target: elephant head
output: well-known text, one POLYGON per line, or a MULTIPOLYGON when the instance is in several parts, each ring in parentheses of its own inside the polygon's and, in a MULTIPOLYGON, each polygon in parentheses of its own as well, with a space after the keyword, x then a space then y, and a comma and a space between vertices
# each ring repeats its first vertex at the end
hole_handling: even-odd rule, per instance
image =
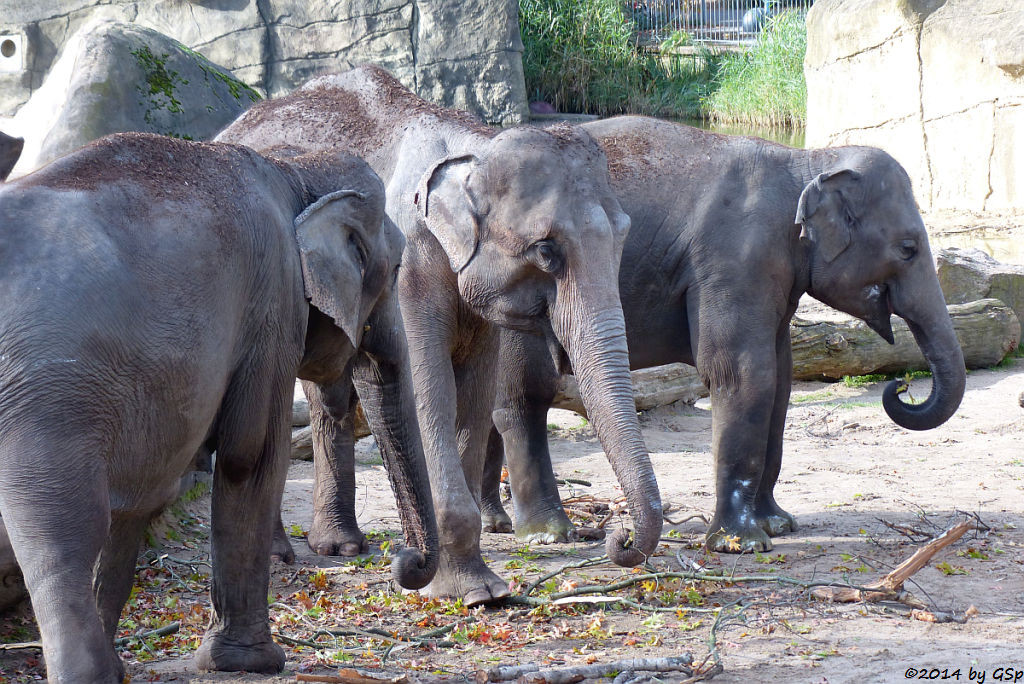
POLYGON ((19 159, 23 149, 25 139, 17 137, 12 137, 0 131, 0 181, 5 180, 13 169, 19 159))
POLYGON ((399 585, 409 589, 426 587, 436 572, 439 553, 438 535, 424 455, 418 432, 405 337, 402 328, 395 282, 405 243, 404 235, 386 214, 384 184, 365 162, 349 155, 328 153, 294 157, 288 162, 298 172, 308 195, 318 197, 295 218, 294 225, 307 299, 319 315, 312 315, 299 377, 318 382, 340 373, 356 350, 352 374, 363 403, 363 407, 378 442, 396 498, 407 545, 392 561, 392 573, 399 585), (345 332, 344 350, 338 350, 338 336, 329 331, 333 327, 345 332))
POLYGON ((586 132, 563 126, 546 129, 525 128, 503 131, 475 150, 457 150, 432 164, 420 179, 414 200, 424 222, 446 253, 463 299, 480 316, 500 326, 544 334, 566 352, 577 377, 586 409, 628 500, 636 531, 631 541, 626 530, 607 539, 609 558, 621 565, 636 565, 654 550, 663 523, 658 488, 637 421, 629 372, 624 323, 618 291, 618 267, 630 221, 609 186, 606 156, 586 132))
POLYGON ((862 319, 883 338, 893 344, 890 314, 903 316, 929 364, 933 375, 933 387, 927 400, 917 406, 905 403, 897 397, 907 386, 895 380, 884 389, 883 406, 893 421, 906 429, 927 430, 942 424, 955 412, 963 396, 966 381, 964 359, 937 278, 923 221, 917 210, 908 175, 894 159, 880 150, 869 148, 844 148, 844 153, 806 186, 800 197, 795 222, 802 226, 801 239, 810 243, 810 294, 824 303, 862 319))

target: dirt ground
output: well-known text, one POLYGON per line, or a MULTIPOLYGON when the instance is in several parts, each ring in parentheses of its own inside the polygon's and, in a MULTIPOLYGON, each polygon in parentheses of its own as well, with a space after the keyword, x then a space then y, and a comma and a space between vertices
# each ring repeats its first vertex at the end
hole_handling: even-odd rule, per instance
MULTIPOLYGON (((138 584, 124 615, 121 652, 133 681, 204 682, 251 681, 292 682, 298 674, 332 675, 342 667, 419 682, 472 681, 475 670, 523 662, 558 668, 630 658, 687 655, 700 667, 723 666, 714 682, 882 682, 922 679, 949 681, 1024 681, 1024 412, 1017 399, 1024 387, 1024 358, 991 369, 970 371, 965 399, 954 417, 938 429, 917 434, 894 426, 881 409, 882 383, 797 383, 793 393, 777 500, 799 520, 799 531, 776 539, 775 549, 765 554, 707 555, 700 548, 705 524, 696 515, 710 516, 714 505, 710 414, 706 401, 657 409, 641 415, 641 423, 668 512, 665 526, 661 548, 642 574, 703 570, 735 579, 730 582, 661 577, 644 579, 606 562, 557 574, 531 593, 541 605, 511 604, 467 611, 459 602, 431 600, 395 591, 386 568, 399 525, 386 475, 370 439, 359 442, 358 509, 362 529, 371 535, 372 554, 356 559, 321 558, 310 552, 301 536, 311 521, 312 464, 298 461, 291 465, 282 515, 299 557, 295 565, 274 564, 270 593, 272 628, 287 652, 286 672, 271 677, 248 674, 196 674, 191 657, 208 619, 208 494, 176 506, 154 530, 150 547, 140 558, 138 584), (920 620, 901 602, 833 604, 810 599, 802 583, 828 581, 869 584, 909 557, 926 541, 969 514, 979 527, 940 552, 905 587, 931 614, 958 619, 942 623, 920 620), (552 603, 552 593, 631 580, 624 590, 600 589, 604 603, 552 603), (180 625, 171 635, 134 637, 173 623, 180 625)), ((548 423, 558 477, 588 482, 563 486, 563 496, 578 525, 625 524, 614 504, 621 494, 590 426, 576 414, 552 410, 548 423)), ((509 535, 483 534, 484 556, 518 594, 547 572, 603 554, 603 541, 529 547, 509 535)), ((45 676, 38 648, 0 649, 0 681, 31 682, 45 676)), ((0 642, 30 642, 38 637, 28 607, 0 618, 0 642)), ((926 396, 929 380, 914 380, 912 395, 926 396)), ((684 674, 662 674, 657 681, 685 682, 684 674)))
MULTIPOLYGON (((344 666, 430 681, 463 681, 477 669, 529 661, 552 667, 689 653, 698 663, 709 656, 709 636, 718 616, 715 647, 724 669, 715 682, 878 682, 904 680, 913 667, 923 678, 965 680, 984 671, 989 681, 1024 670, 1024 455, 1020 446, 1024 422, 1017 396, 1024 388, 1024 359, 997 369, 971 371, 962 408, 944 427, 917 434, 893 426, 880 407, 881 382, 862 386, 801 382, 795 387, 786 434, 786 455, 776 497, 800 522, 799 532, 779 538, 770 554, 706 555, 699 548, 705 524, 697 519, 664 527, 664 542, 650 566, 675 573, 701 563, 710 572, 764 580, 729 583, 665 579, 637 583, 615 595, 669 611, 656 613, 619 604, 497 607, 467 611, 457 602, 431 601, 393 591, 380 545, 400 530, 385 475, 369 439, 360 443, 359 511, 362 530, 373 533, 375 554, 357 560, 317 558, 296 538, 297 564, 273 566, 272 624, 288 652, 287 672, 279 676, 195 674, 190 658, 206 620, 206 497, 179 507, 157 535, 162 545, 143 554, 138 588, 126 613, 122 632, 127 636, 179 621, 178 633, 129 642, 122 651, 134 681, 295 681, 295 672, 329 674, 344 666), (959 511, 974 514, 984 526, 938 554, 906 588, 933 610, 961 615, 972 605, 979 611, 964 623, 931 623, 912 618, 901 604, 830 604, 809 600, 802 587, 778 583, 771 578, 868 584, 911 555, 921 540, 946 528, 959 511), (457 627, 433 643, 397 642, 380 664, 391 641, 369 631, 411 638, 449 624, 457 627), (317 630, 360 630, 361 635, 337 637, 317 630)), ((644 432, 671 520, 713 512, 710 411, 700 402, 695 406, 664 407, 642 415, 644 432)), ((620 494, 591 428, 577 415, 553 410, 549 426, 558 476, 590 482, 564 488, 580 524, 593 524, 620 494)), ((490 565, 520 590, 543 572, 604 553, 600 541, 528 547, 508 535, 483 534, 483 548, 490 565)), ((284 508, 285 527, 297 534, 310 523, 311 464, 297 461, 291 466, 284 508)), ((535 597, 593 582, 608 583, 635 575, 606 563, 556 576, 535 597)), ((43 676, 37 649, 0 653, 0 677, 23 682, 43 676)), ((0 622, 4 642, 37 639, 26 610, 0 622)), ((929 381, 915 380, 912 393, 925 395, 929 381)), ((661 681, 683 681, 683 675, 661 675, 661 681)), ((608 526, 622 525, 622 516, 613 516, 608 526)))

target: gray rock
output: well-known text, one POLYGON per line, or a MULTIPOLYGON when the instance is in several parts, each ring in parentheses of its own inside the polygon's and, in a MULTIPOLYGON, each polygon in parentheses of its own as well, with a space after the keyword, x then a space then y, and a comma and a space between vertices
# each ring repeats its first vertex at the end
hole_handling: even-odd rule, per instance
POLYGON ((45 83, 12 120, 12 127, 28 140, 15 173, 34 169, 103 135, 125 131, 141 131, 192 139, 208 139, 259 99, 259 94, 201 55, 151 29, 109 22, 86 25, 70 42, 45 83))
POLYGON ((197 51, 232 72, 239 80, 272 97, 291 91, 315 75, 343 71, 362 63, 375 63, 387 69, 411 90, 440 104, 468 109, 490 123, 520 123, 527 115, 516 0, 208 0, 182 0, 155 2, 132 0, 5 0, 0 19, 0 43, 6 34, 18 42, 17 58, 0 62, 0 116, 14 116, 57 67, 58 57, 81 28, 99 18, 154 29, 197 51))
POLYGON ((812 147, 846 144, 874 145, 889 151, 909 172, 921 208, 985 211, 1024 210, 1024 184, 1018 182, 1024 165, 1024 147, 1019 143, 1024 125, 1024 4, 1016 0, 817 0, 807 16, 808 42, 805 64, 808 92, 807 146, 812 147))
POLYGON ((1024 266, 1001 263, 981 250, 949 248, 940 250, 936 257, 940 285, 949 304, 959 304, 985 298, 994 298, 1000 300, 1013 309, 1019 320, 1024 321, 1024 266))

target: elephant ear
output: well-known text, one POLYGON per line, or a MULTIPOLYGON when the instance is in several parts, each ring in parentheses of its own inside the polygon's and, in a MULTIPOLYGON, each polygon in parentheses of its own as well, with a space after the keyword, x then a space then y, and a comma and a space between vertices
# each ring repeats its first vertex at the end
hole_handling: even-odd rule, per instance
POLYGON ((5 180, 18 162, 24 146, 24 139, 19 137, 12 137, 0 132, 0 181, 5 180))
POLYGON ((852 208, 861 193, 860 185, 861 175, 850 169, 844 169, 836 171, 821 173, 804 188, 799 199, 795 222, 803 227, 799 237, 811 240, 826 262, 830 263, 849 246, 855 224, 855 215, 852 208))
POLYGON ((305 295, 313 306, 331 318, 346 334, 354 346, 358 346, 361 338, 360 307, 363 280, 370 255, 366 252, 367 247, 350 217, 357 215, 352 204, 366 198, 365 194, 351 190, 340 190, 323 196, 304 210, 293 222, 300 254, 305 295))
POLYGON ((468 187, 469 176, 477 160, 472 154, 443 158, 430 166, 424 174, 419 184, 414 200, 429 230, 439 242, 449 258, 451 269, 456 273, 460 272, 468 263, 475 253, 479 242, 479 229, 477 212, 468 187))

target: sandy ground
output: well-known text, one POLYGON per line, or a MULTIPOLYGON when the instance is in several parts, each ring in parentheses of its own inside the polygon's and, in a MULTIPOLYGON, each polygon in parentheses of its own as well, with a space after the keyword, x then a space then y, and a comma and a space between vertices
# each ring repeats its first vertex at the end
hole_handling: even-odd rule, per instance
MULTIPOLYGON (((1009 667, 1024 674, 1024 454, 1020 447, 1024 418, 1017 396, 1024 387, 1024 362, 998 369, 971 371, 963 406, 947 424, 931 432, 913 433, 893 426, 880 407, 881 382, 863 387, 802 382, 795 387, 786 434, 786 455, 776 498, 800 521, 799 532, 780 538, 768 555, 706 555, 698 548, 704 525, 699 519, 665 527, 664 544, 651 564, 659 571, 678 571, 693 561, 733 576, 785 577, 805 581, 831 579, 866 585, 911 555, 919 544, 888 525, 898 524, 933 535, 948 526, 957 511, 973 513, 985 526, 943 551, 913 577, 906 589, 933 609, 960 615, 973 604, 979 612, 964 623, 937 624, 913 619, 900 605, 833 605, 809 600, 801 588, 772 582, 703 583, 672 580, 632 587, 619 595, 674 610, 655 614, 612 605, 532 609, 517 605, 466 611, 458 603, 426 601, 392 592, 379 541, 399 530, 385 474, 368 439, 360 443, 359 512, 363 531, 375 531, 374 554, 358 561, 314 557, 299 538, 294 540, 300 558, 295 566, 275 565, 271 595, 275 632, 309 642, 316 629, 384 629, 386 634, 417 635, 437 626, 459 624, 448 645, 424 647, 402 643, 380 664, 386 642, 368 634, 336 640, 319 635, 320 648, 287 644, 288 668, 282 676, 195 675, 189 659, 206 618, 205 566, 180 564, 180 560, 206 558, 204 498, 177 512, 179 533, 162 533, 162 546, 144 553, 138 593, 127 611, 126 635, 160 624, 160 615, 185 616, 176 635, 128 645, 122 652, 134 681, 294 681, 295 672, 331 673, 344 666, 413 677, 420 681, 460 681, 477 669, 520 662, 548 663, 555 666, 690 653, 698 662, 706 657, 717 607, 725 606, 715 637, 724 670, 714 681, 877 682, 904 680, 912 667, 929 677, 964 681, 985 671, 987 681, 998 680, 1009 667)), ((699 405, 664 407, 642 415, 644 432, 671 520, 713 512, 710 411, 699 405)), ((557 474, 590 482, 563 491, 596 510, 621 495, 590 427, 577 415, 553 410, 549 421, 557 474)), ((520 588, 545 571, 604 552, 600 541, 528 547, 507 535, 483 534, 484 553, 493 568, 520 588)), ((297 533, 310 522, 311 463, 295 462, 290 471, 284 508, 285 527, 297 533)), ((0 653, 0 677, 26 682, 42 674, 37 650, 0 653)), ((630 572, 606 564, 558 576, 548 589, 629 578, 630 572)), ((6 641, 34 639, 29 615, 25 610, 0 622, 6 641)), ((929 381, 916 380, 911 392, 925 396, 929 381)), ((661 681, 681 681, 682 676, 664 675, 661 681)))

